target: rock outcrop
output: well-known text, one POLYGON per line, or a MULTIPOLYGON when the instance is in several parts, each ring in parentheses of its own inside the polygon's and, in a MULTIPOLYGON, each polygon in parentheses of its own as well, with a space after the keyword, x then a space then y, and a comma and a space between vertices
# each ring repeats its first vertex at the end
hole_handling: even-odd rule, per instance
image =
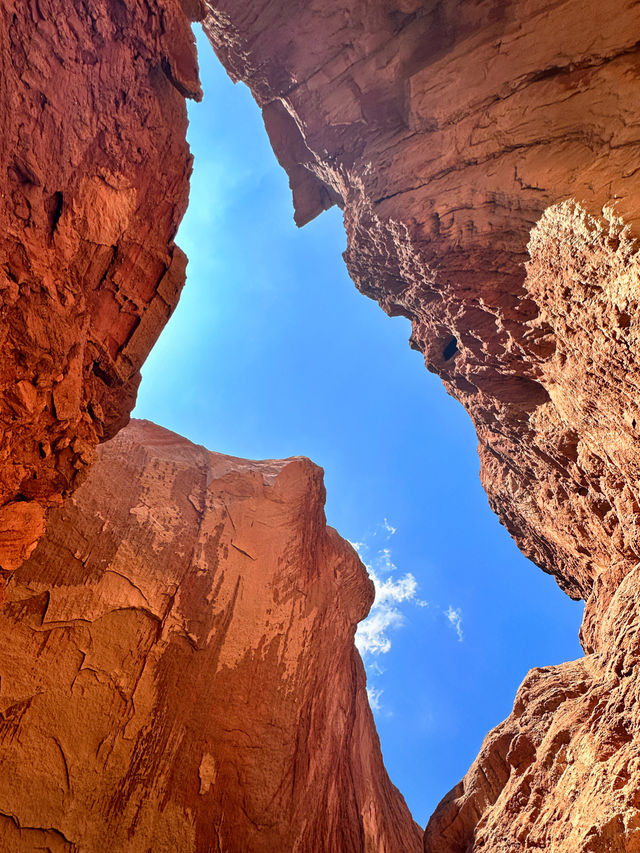
POLYGON ((322 471, 304 458, 255 463, 210 452, 148 422, 135 421, 100 449, 90 476, 62 508, 53 509, 48 531, 29 560, 10 577, 0 615, 0 848, 17 853, 43 848, 59 851, 265 851, 419 851, 422 834, 386 774, 366 694, 364 669, 353 642, 356 625, 368 612, 374 588, 353 548, 325 523, 322 471))
POLYGON ((185 96, 200 98, 193 34, 178 0, 149 3, 139 0, 5 0, 0 11, 1 130, 0 135, 0 465, 0 571, 6 576, 30 553, 42 531, 45 507, 57 503, 77 485, 91 460, 94 447, 125 424, 134 403, 140 367, 177 302, 184 280, 186 257, 172 242, 187 202, 191 158, 185 140, 187 122, 185 96))
POLYGON ((426 829, 427 853, 545 849, 566 853, 640 850, 637 753, 640 748, 635 607, 640 559, 639 343, 640 117, 637 92, 640 81, 640 5, 633 0, 585 4, 579 0, 485 2, 392 0, 251 3, 246 0, 207 0, 202 5, 206 33, 232 77, 247 82, 260 106, 275 152, 289 176, 300 225, 334 202, 343 207, 348 240, 346 261, 357 286, 390 313, 412 320, 411 343, 470 413, 477 430, 483 482, 491 504, 527 556, 552 575, 570 596, 587 600, 582 639, 587 656, 579 662, 531 673, 520 690, 512 717, 490 735, 470 774, 445 800, 426 829))
POLYGON ((634 252, 613 217, 621 217, 635 236, 640 226, 640 116, 638 109, 640 6, 633 0, 586 4, 580 0, 484 2, 392 0, 300 2, 274 0, 257 11, 249 0, 207 0, 204 28, 231 76, 246 81, 261 107, 274 149, 289 174, 299 223, 335 202, 343 206, 348 240, 346 260, 357 286, 391 314, 403 314, 413 322, 412 344, 471 414, 478 432, 484 485, 492 505, 524 551, 575 597, 587 597, 595 577, 613 562, 638 560, 637 504, 622 482, 638 480, 617 455, 637 442, 635 343, 636 269, 634 252), (631 270, 616 280, 616 273, 631 264, 631 270))
POLYGON ((531 671, 518 691, 512 715, 486 737, 479 756, 463 781, 447 795, 430 820, 425 835, 425 853, 511 853, 515 851, 546 850, 556 853, 636 853, 640 848, 640 756, 638 728, 640 689, 637 676, 640 648, 638 609, 639 566, 621 582, 609 607, 602 613, 593 651, 581 660, 531 671))
POLYGON ((638 797, 640 734, 638 600, 640 562, 637 558, 639 454, 636 430, 639 272, 637 248, 616 222, 599 223, 566 204, 547 212, 532 234, 527 285, 540 296, 541 320, 553 328, 559 345, 543 367, 553 400, 534 422, 551 437, 556 423, 556 460, 572 460, 566 468, 575 481, 564 482, 565 498, 556 502, 553 489, 562 485, 563 470, 556 466, 539 485, 549 491, 546 523, 542 505, 534 506, 530 517, 544 535, 564 546, 570 541, 565 533, 578 519, 575 534, 584 543, 582 568, 576 558, 574 578, 588 596, 580 637, 587 657, 571 663, 530 672, 519 691, 511 717, 488 735, 477 761, 462 782, 443 801, 429 823, 425 838, 425 853, 508 852, 535 849, 572 853, 630 853, 640 850, 640 801, 638 797), (595 473, 603 500, 590 485, 595 473))
POLYGON ((190 158, 185 141, 185 97, 200 97, 189 19, 200 21, 232 77, 246 81, 260 105, 276 155, 290 176, 298 224, 336 203, 344 207, 349 270, 361 291, 412 321, 412 344, 471 414, 478 433, 483 481, 491 504, 524 552, 586 606, 582 660, 529 674, 509 719, 489 735, 469 775, 444 799, 425 832, 426 853, 546 849, 564 853, 640 851, 637 601, 640 554, 638 313, 640 4, 634 0, 476 0, 267 0, 29 0, 7 0, 0 11, 2 110, 0 437, 0 570, 8 582, 0 623, 0 824, 8 849, 207 849, 411 850, 417 830, 384 772, 351 635, 371 596, 356 556, 323 522, 320 476, 309 462, 245 463, 209 454, 150 426, 134 426, 102 451, 93 475, 67 506, 53 509, 51 531, 20 569, 43 531, 43 513, 78 486, 98 444, 126 424, 144 358, 177 301, 186 261, 172 241, 186 204, 190 158))

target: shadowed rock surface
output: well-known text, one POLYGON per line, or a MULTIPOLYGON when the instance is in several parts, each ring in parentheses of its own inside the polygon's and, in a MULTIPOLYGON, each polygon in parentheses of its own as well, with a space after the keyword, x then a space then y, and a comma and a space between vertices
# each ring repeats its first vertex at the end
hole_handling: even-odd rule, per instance
MULTIPOLYGON (((43 510, 77 486, 98 443, 126 423, 144 358, 178 298, 186 261, 172 241, 185 206, 189 168, 184 97, 200 97, 188 19, 203 19, 208 36, 232 76, 247 82, 261 107, 276 155, 290 177, 299 225, 336 202, 344 208, 349 270, 361 291, 412 321, 412 344, 469 412, 477 429, 484 484, 492 506, 523 550, 573 597, 586 599, 582 661, 531 672, 520 690, 511 718, 489 734, 475 765, 438 808, 424 835, 426 853, 517 853, 530 849, 569 853, 640 851, 637 603, 640 556, 638 313, 640 5, 634 0, 464 0, 265 0, 72 0, 7 1, 0 12, 2 217, 0 404, 0 567, 6 576, 30 553, 43 529, 43 510)), ((209 505, 208 473, 223 459, 138 425, 101 455, 95 476, 105 483, 140 464, 140 483, 92 493, 89 483, 66 508, 54 510, 50 535, 9 584, 2 619, 2 826, 9 849, 69 849, 80 837, 89 849, 130 849, 129 830, 142 844, 204 850, 219 840, 224 849, 410 849, 416 836, 404 805, 384 776, 351 633, 370 596, 353 553, 322 525, 317 471, 308 462, 290 461, 279 472, 245 462, 215 481, 244 518, 240 535, 235 511, 209 505), (263 559, 278 581, 266 591, 252 569, 263 559), (278 517, 288 518, 275 540, 259 537, 278 517), (141 429, 154 433, 146 451, 134 438, 141 429), (335 624, 316 617, 331 599, 335 624), (211 678, 221 691, 205 714, 211 678), (321 791, 324 823, 310 809, 321 791), (145 489, 162 491, 157 503, 144 500, 145 489), (269 726, 271 711, 282 714, 276 734, 269 726), (309 697, 325 696, 322 716, 309 697)))
POLYGON ((134 421, 102 449, 87 480, 61 509, 53 510, 49 531, 28 561, 9 580, 0 616, 0 848, 17 852, 43 848, 65 851, 214 851, 420 851, 421 831, 413 822, 402 797, 387 778, 366 694, 364 668, 352 641, 357 622, 365 616, 373 600, 373 586, 353 548, 325 523, 322 471, 306 459, 254 462, 214 454, 148 422, 134 421))
POLYGON ((8 574, 29 555, 44 527, 44 507, 58 502, 81 481, 98 442, 115 434, 127 421, 135 399, 141 365, 176 304, 184 280, 186 257, 172 242, 187 203, 191 158, 185 140, 187 122, 185 96, 200 98, 193 36, 178 0, 149 3, 140 0, 5 0, 0 11, 0 109, 2 117, 0 140, 0 573, 8 574))
POLYGON ((391 314, 402 314, 412 321, 411 343, 470 413, 478 433, 482 480, 492 506, 526 555, 552 575, 570 596, 588 600, 581 637, 588 656, 579 662, 529 674, 509 720, 489 735, 480 756, 462 784, 445 799, 426 831, 426 853, 544 850, 566 853, 640 850, 637 753, 640 746, 634 604, 640 555, 639 345, 640 115, 640 4, 631 0, 526 0, 487 2, 391 0, 250 3, 246 0, 209 0, 202 4, 206 33, 232 77, 247 82, 262 110, 274 150, 289 175, 300 225, 334 202, 344 209, 348 246, 345 258, 356 285, 391 314))

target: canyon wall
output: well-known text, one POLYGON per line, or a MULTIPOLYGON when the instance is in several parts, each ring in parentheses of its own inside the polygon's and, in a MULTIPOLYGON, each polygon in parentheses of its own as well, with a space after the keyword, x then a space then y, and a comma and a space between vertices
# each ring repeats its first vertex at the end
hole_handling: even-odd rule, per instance
POLYGON ((246 0, 207 0, 201 5, 205 32, 233 78, 247 82, 261 108, 274 151, 289 175, 299 225, 334 203, 343 207, 348 241, 345 259, 356 285, 391 315, 402 314, 412 321, 411 343, 470 413, 478 434, 482 481, 492 506, 526 555, 555 578, 568 595, 588 601, 581 636, 586 655, 580 662, 530 673, 518 694, 512 717, 490 734, 465 780, 445 798, 426 830, 426 853, 544 849, 569 852, 640 851, 638 736, 636 609, 640 555, 638 311, 640 290, 637 237, 640 227, 640 4, 631 0, 526 0, 495 2, 382 0, 250 3, 246 0))
POLYGON ((640 661, 638 598, 640 565, 623 579, 608 607, 601 612, 593 652, 576 661, 530 671, 518 691, 511 716, 487 736, 478 757, 463 780, 445 797, 430 820, 425 835, 425 853, 512 853, 516 851, 547 850, 556 853, 636 853, 640 848, 640 762, 638 665, 640 661))
POLYGON ((402 314, 412 321, 411 345, 424 353, 426 365, 468 409, 478 432, 483 482, 492 505, 524 551, 574 597, 588 597, 595 578, 614 564, 630 566, 638 559, 635 444, 639 435, 634 398, 639 384, 632 355, 636 337, 635 251, 622 229, 625 223, 635 237, 640 220, 640 118, 638 104, 640 5, 632 0, 585 4, 580 0, 505 0, 501 2, 382 0, 295 2, 273 0, 259 10, 247 0, 207 0, 204 28, 231 76, 246 81, 261 107, 275 152, 290 175, 297 220, 302 223, 334 202, 343 206, 348 240, 346 261, 357 286, 391 314, 402 314))
POLYGON ((184 281, 186 258, 172 241, 187 204, 191 159, 185 137, 187 122, 185 96, 200 98, 193 34, 178 0, 149 4, 141 0, 6 0, 0 9, 0 109, 4 120, 0 137, 0 321, 0 572, 5 577, 29 555, 43 529, 45 508, 60 502, 81 480, 91 462, 95 444, 113 435, 128 421, 139 381, 139 368, 175 306, 184 281))
POLYGON ((0 848, 17 853, 43 847, 58 851, 265 851, 419 851, 422 834, 385 772, 366 692, 364 668, 353 642, 357 622, 365 616, 373 600, 373 585, 352 546, 325 524, 322 471, 306 459, 252 462, 212 453, 148 422, 134 421, 98 451, 98 459, 88 479, 62 507, 52 511, 48 532, 31 556, 11 577, 0 613, 0 848))
POLYGON ((186 98, 201 98, 190 20, 202 12, 197 2, 170 0, 8 0, 0 11, 1 106, 0 159, 4 184, 0 195, 2 312, 0 374, 0 848, 10 851, 281 851, 418 851, 422 835, 384 768, 366 693, 364 669, 353 643, 354 628, 370 607, 374 590, 355 552, 324 522, 322 473, 306 459, 253 463, 220 457, 149 424, 126 425, 135 401, 140 367, 178 301, 187 260, 173 240, 187 203, 191 158, 186 141, 186 98))
POLYGON ((385 776, 351 637, 370 600, 370 589, 353 552, 323 525, 320 475, 308 462, 246 463, 209 454, 152 427, 135 425, 102 450, 92 477, 64 507, 59 504, 83 481, 98 443, 119 432, 132 409, 141 364, 179 298, 186 260, 172 240, 186 205, 189 173, 185 97, 200 98, 190 20, 199 20, 232 77, 246 81, 259 104, 277 157, 290 176, 297 223, 303 224, 334 203, 344 208, 348 267, 359 290, 412 321, 411 343, 474 418, 488 500, 523 550, 573 597, 586 599, 582 661, 529 673, 509 719, 490 734, 468 775, 441 803, 425 832, 426 853, 544 849, 565 853, 640 850, 636 611, 640 557, 638 307, 640 5, 634 0, 476 0, 286 0, 29 0, 7 0, 0 11, 2 127, 0 431, 0 570, 6 583, 0 634, 1 825, 8 849, 131 849, 130 844, 187 849, 407 850, 419 844, 406 807, 385 776), (26 563, 44 528, 44 511, 52 506, 49 532, 26 563))

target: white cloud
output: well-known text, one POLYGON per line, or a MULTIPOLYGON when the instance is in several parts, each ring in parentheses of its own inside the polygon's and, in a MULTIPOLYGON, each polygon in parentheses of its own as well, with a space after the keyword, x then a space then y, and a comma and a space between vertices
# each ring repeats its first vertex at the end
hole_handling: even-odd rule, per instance
POLYGON ((383 527, 386 531, 389 537, 393 535, 397 532, 397 528, 393 527, 388 521, 386 516, 383 521, 383 527))
POLYGON ((383 675, 386 670, 381 666, 378 659, 374 660, 369 660, 367 663, 367 670, 370 675, 380 676, 383 675))
MULTIPOLYGON (((358 627, 355 639, 356 645, 366 661, 367 656, 387 653, 391 649, 390 631, 400 627, 405 621, 399 605, 408 602, 423 604, 417 597, 418 584, 413 574, 408 573, 396 578, 397 568, 392 560, 390 548, 379 549, 371 561, 367 562, 367 547, 362 543, 353 543, 367 567, 375 588, 375 600, 368 617, 358 627)), ((385 527, 390 527, 385 518, 385 527)))
POLYGON ((367 688, 367 693, 370 706, 373 712, 377 712, 381 710, 381 697, 383 693, 383 690, 372 686, 367 688))
POLYGON ((449 622, 456 632, 459 642, 463 642, 463 631, 461 626, 462 620, 462 612, 460 608, 455 608, 450 604, 448 608, 444 613, 449 622))
MULTIPOLYGON (((365 540, 351 543, 365 564, 375 587, 375 599, 368 617, 359 624, 355 637, 355 643, 363 658, 369 682, 367 691, 371 708, 376 713, 382 712, 382 689, 371 682, 384 674, 385 670, 380 665, 380 656, 388 653, 391 649, 393 632, 405 624, 405 614, 409 606, 430 607, 429 603, 418 596, 418 583, 411 571, 400 575, 392 557, 390 547, 377 548, 369 543, 375 542, 377 536, 385 534, 387 540, 397 532, 386 517, 365 540)), ((445 611, 439 604, 431 603, 433 616, 442 613, 455 631, 459 642, 463 641, 462 610, 451 605, 445 611)))

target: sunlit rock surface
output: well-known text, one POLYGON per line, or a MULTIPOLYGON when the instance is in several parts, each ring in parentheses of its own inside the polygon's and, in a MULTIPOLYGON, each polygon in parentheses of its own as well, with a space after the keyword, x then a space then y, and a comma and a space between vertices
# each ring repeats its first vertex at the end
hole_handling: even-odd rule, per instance
POLYGON ((275 150, 290 176, 298 217, 303 221, 334 201, 344 207, 348 240, 347 263, 357 285, 390 313, 401 313, 413 321, 412 345, 424 352, 426 362, 470 411, 478 431, 484 483, 491 502, 526 554, 548 571, 575 597, 588 595, 595 576, 613 560, 635 560, 640 547, 630 523, 638 509, 624 509, 608 485, 609 478, 637 479, 633 470, 619 474, 618 445, 637 442, 635 360, 637 273, 633 249, 601 215, 606 205, 636 232, 640 222, 640 115, 638 108, 640 5, 630 0, 586 4, 581 0, 518 2, 341 2, 293 3, 275 0, 257 10, 248 0, 208 0, 204 28, 232 76, 247 81, 262 108, 275 150), (599 223, 591 225, 580 209, 560 204, 572 198, 599 223), (527 273, 528 249, 534 227, 532 268, 527 273), (607 537, 599 531, 604 516, 607 537))
POLYGON ((247 0, 209 0, 202 4, 205 30, 232 77, 247 82, 262 110, 274 150, 289 175, 300 225, 335 202, 343 207, 348 240, 346 260, 357 286, 391 314, 402 314, 412 321, 411 343, 468 410, 477 429, 482 479, 492 506, 526 555, 555 577, 569 596, 588 600, 581 638, 588 656, 579 662, 530 674, 520 692, 511 719, 489 735, 477 763, 437 811, 425 835, 428 853, 542 849, 565 852, 639 850, 637 801, 640 711, 637 700, 634 600, 640 556, 639 341, 640 117, 640 4, 631 0, 549 0, 486 2, 390 0, 251 3, 247 0))
MULTIPOLYGON (((590 581, 581 637, 587 656, 579 661, 530 672, 518 693, 511 718, 489 734, 477 760, 461 784, 446 797, 429 823, 425 838, 426 853, 466 853, 471 850, 498 853, 535 849, 591 853, 633 853, 640 850, 640 738, 638 610, 639 562, 637 557, 639 452, 636 432, 638 372, 634 362, 638 344, 637 307, 639 287, 637 247, 615 222, 598 223, 568 204, 547 212, 531 236, 527 283, 542 305, 540 322, 552 327, 559 345, 541 367, 552 399, 537 415, 535 426, 558 436, 554 470, 540 471, 549 504, 531 502, 531 520, 561 549, 569 550, 572 538, 581 540, 583 575, 576 557, 575 579, 586 586, 588 570, 595 579, 590 581), (566 482, 563 501, 554 496, 568 473, 574 480, 573 488, 566 482), (604 497, 595 495, 594 479, 604 497)), ((509 512, 509 480, 502 486, 502 509, 509 512)))
POLYGON ((10 578, 0 616, 0 848, 17 852, 37 849, 97 851, 331 851, 419 851, 422 835, 386 774, 366 694, 364 668, 352 641, 357 622, 367 615, 374 588, 353 548, 325 523, 322 471, 306 459, 254 462, 214 454, 148 422, 134 421, 101 449, 88 479, 61 509, 53 510, 48 531, 29 560, 10 578))
POLYGON ((425 853, 507 852, 524 850, 579 851, 586 853, 634 853, 640 849, 640 754, 638 738, 638 663, 640 656, 638 593, 640 566, 626 576, 608 605, 601 610, 598 629, 591 638, 591 653, 581 660, 530 672, 518 692, 512 715, 487 736, 479 756, 463 781, 443 800, 429 823, 425 837, 425 853))
POLYGON ((148 3, 143 0, 5 0, 0 9, 0 112, 0 307, 0 573, 7 575, 30 553, 43 529, 44 509, 75 488, 91 461, 95 445, 125 424, 134 402, 141 365, 176 304, 184 279, 186 259, 172 241, 187 204, 191 158, 185 141, 186 117, 185 96, 200 98, 193 36, 178 0, 148 3))
MULTIPOLYGON (((186 261, 172 241, 187 201, 186 97, 200 97, 189 19, 203 19, 210 40, 233 77, 247 82, 260 105, 276 155, 289 174, 299 225, 336 202, 344 208, 350 272, 360 290, 413 322, 412 344, 474 418, 488 499, 523 550, 575 598, 586 598, 583 660, 529 674, 510 718, 488 736, 476 763, 434 814, 425 834, 426 853, 516 853, 529 849, 576 853, 640 851, 636 611, 640 557, 638 315, 640 5, 634 0, 432 0, 265 0, 33 0, 7 0, 0 11, 0 54, 2 58, 0 414, 0 570, 6 579, 32 551, 44 527, 43 512, 79 485, 98 443, 123 427, 133 404, 140 366, 177 300, 186 261)), ((324 525, 319 474, 308 462, 244 463, 209 454, 154 428, 136 425, 105 449, 89 481, 65 507, 53 510, 49 535, 8 584, 0 629, 0 820, 6 849, 99 850, 412 850, 419 842, 405 806, 385 776, 351 637, 371 598, 355 554, 324 525)))

